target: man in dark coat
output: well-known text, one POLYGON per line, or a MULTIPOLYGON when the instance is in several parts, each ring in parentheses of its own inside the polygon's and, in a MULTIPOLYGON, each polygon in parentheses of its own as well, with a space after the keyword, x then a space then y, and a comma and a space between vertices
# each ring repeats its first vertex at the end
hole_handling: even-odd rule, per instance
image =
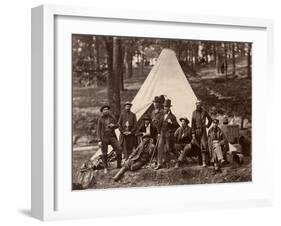
POLYGON ((210 127, 212 123, 212 119, 208 113, 208 112, 204 110, 202 106, 202 103, 199 99, 196 103, 196 110, 193 112, 192 117, 192 126, 191 124, 193 140, 194 138, 198 144, 201 150, 201 154, 199 160, 201 164, 202 161, 202 166, 205 167, 207 166, 208 160, 209 155, 208 155, 207 134, 206 128, 210 127), (206 120, 208 120, 207 126, 206 124, 206 120))
POLYGON ((102 159, 104 167, 104 172, 106 173, 108 172, 107 155, 108 149, 108 145, 111 145, 116 153, 117 159, 117 168, 121 168, 121 163, 122 157, 121 148, 118 141, 115 133, 115 129, 119 127, 118 126, 114 117, 110 111, 110 107, 107 105, 103 105, 100 110, 102 114, 98 121, 97 128, 97 134, 98 144, 102 151, 102 159))
POLYGON ((176 130, 179 126, 177 122, 176 117, 171 111, 171 101, 170 99, 166 99, 164 103, 164 114, 161 119, 159 123, 160 134, 159 141, 157 156, 157 163, 156 170, 162 168, 168 161, 168 157, 173 154, 176 155, 175 144, 174 134, 176 130))
POLYGON ((120 133, 119 141, 121 146, 123 150, 124 158, 127 159, 130 155, 132 151, 136 146, 137 142, 135 134, 137 124, 136 115, 130 111, 132 105, 130 102, 126 102, 124 106, 125 106, 125 108, 122 112, 121 114, 118 122, 120 133))
POLYGON ((124 162, 123 166, 119 171, 114 177, 113 180, 118 181, 123 174, 128 170, 134 171, 139 169, 149 162, 152 153, 155 146, 155 142, 157 134, 157 129, 151 124, 151 120, 150 118, 145 116, 144 119, 143 117, 144 122, 139 129, 137 134, 141 136, 141 142, 138 146, 131 154, 128 159, 124 162))
POLYGON ((157 95, 154 99, 153 104, 154 108, 151 114, 152 123, 157 129, 159 135, 160 133, 160 122, 164 114, 163 108, 162 107, 160 98, 157 95))
POLYGON ((180 118, 181 125, 176 131, 174 135, 175 135, 175 147, 178 153, 180 153, 178 160, 175 166, 175 168, 178 168, 184 161, 185 163, 186 158, 188 155, 192 156, 196 155, 197 157, 200 153, 201 155, 200 150, 196 144, 197 143, 193 140, 192 139, 192 130, 190 126, 187 124, 189 124, 189 120, 187 118, 183 117, 184 118, 180 118))

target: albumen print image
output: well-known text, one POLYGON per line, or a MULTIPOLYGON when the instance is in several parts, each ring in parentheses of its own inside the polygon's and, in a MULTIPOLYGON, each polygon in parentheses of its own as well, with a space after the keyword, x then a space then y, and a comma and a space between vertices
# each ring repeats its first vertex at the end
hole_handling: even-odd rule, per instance
POLYGON ((252 43, 200 40, 107 36, 72 34, 72 95, 72 190, 142 187, 200 184, 248 182, 252 181, 252 150, 251 146, 252 116, 252 43))

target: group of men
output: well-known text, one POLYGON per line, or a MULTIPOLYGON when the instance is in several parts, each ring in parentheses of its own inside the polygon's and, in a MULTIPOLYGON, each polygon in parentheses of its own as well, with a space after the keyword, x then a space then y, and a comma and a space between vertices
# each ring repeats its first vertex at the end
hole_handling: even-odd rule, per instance
POLYGON ((222 164, 227 161, 226 156, 228 145, 227 139, 222 130, 218 127, 219 121, 217 118, 212 118, 207 111, 203 108, 200 99, 196 103, 196 110, 192 113, 191 126, 189 126, 190 120, 185 117, 179 118, 180 126, 176 117, 171 110, 172 104, 171 100, 162 95, 154 97, 153 106, 154 108, 150 114, 146 114, 143 118, 139 129, 135 113, 131 112, 132 103, 126 102, 123 110, 118 121, 114 117, 110 111, 110 107, 106 104, 100 109, 102 114, 98 121, 97 132, 98 143, 102 151, 102 159, 104 167, 104 173, 108 172, 107 154, 108 150, 108 145, 111 145, 116 153, 117 168, 120 168, 119 172, 115 175, 114 180, 118 180, 123 173, 128 170, 135 170, 139 169, 149 162, 155 162, 154 169, 156 170, 170 166, 171 158, 177 159, 174 167, 178 168, 187 163, 187 157, 198 157, 199 164, 205 167, 210 164, 214 166, 214 173, 219 172, 222 164), (118 142, 115 132, 116 127, 120 129, 120 136, 118 142))

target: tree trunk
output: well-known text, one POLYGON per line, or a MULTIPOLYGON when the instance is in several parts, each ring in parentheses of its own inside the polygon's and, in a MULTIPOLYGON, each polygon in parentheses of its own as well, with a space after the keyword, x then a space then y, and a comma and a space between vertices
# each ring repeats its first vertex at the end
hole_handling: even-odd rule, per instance
POLYGON ((124 55, 125 61, 125 74, 127 78, 132 78, 133 74, 132 71, 133 73, 132 66, 132 52, 130 46, 130 44, 127 48, 126 46, 125 53, 125 57, 124 55))
POLYGON ((223 55, 222 57, 222 52, 221 48, 223 47, 217 45, 219 44, 217 42, 215 46, 216 50, 216 62, 217 74, 220 74, 221 72, 221 67, 222 61, 223 55))
POLYGON ((188 50, 189 49, 185 48, 185 59, 186 65, 188 62, 188 50))
POLYGON ((248 50, 247 57, 248 61, 247 70, 248 78, 251 79, 252 71, 252 59, 251 57, 252 53, 251 55, 252 48, 252 44, 249 43, 248 46, 248 50))
POLYGON ((118 119, 120 114, 120 77, 121 72, 120 65, 120 58, 122 57, 121 50, 121 39, 114 37, 113 40, 113 67, 114 83, 113 102, 114 100, 113 107, 113 114, 115 115, 116 119, 118 119))
POLYGON ((199 47, 197 43, 195 43, 194 46, 194 54, 195 60, 194 64, 197 65, 198 65, 198 53, 199 47))
POLYGON ((194 50, 192 48, 191 51, 191 68, 193 71, 194 65, 193 56, 194 58, 193 54, 194 50))
POLYGON ((99 37, 96 37, 96 38, 95 42, 96 41, 95 45, 96 55, 95 53, 96 63, 96 70, 99 71, 100 67, 100 52, 99 50, 100 46, 100 42, 99 37))
POLYGON ((217 68, 217 64, 216 66, 217 62, 217 53, 216 44, 214 44, 213 47, 213 53, 215 65, 217 68))
POLYGON ((124 52, 122 46, 120 49, 120 52, 121 50, 119 60, 120 76, 120 90, 123 91, 124 91, 124 68, 123 70, 124 62, 124 52))
POLYGON ((111 108, 113 109, 114 107, 114 86, 115 88, 114 82, 113 65, 113 38, 111 37, 107 37, 103 39, 106 47, 107 53, 107 62, 108 70, 107 85, 108 103, 111 108))
POLYGON ((232 43, 232 59, 233 71, 233 75, 237 74, 236 73, 236 69, 235 54, 235 43, 232 43))
POLYGON ((142 77, 144 73, 144 62, 145 64, 144 59, 144 53, 142 48, 141 55, 140 70, 140 76, 142 77))
POLYGON ((224 59, 225 71, 225 75, 227 78, 228 73, 228 69, 227 54, 227 45, 225 42, 224 49, 224 59))

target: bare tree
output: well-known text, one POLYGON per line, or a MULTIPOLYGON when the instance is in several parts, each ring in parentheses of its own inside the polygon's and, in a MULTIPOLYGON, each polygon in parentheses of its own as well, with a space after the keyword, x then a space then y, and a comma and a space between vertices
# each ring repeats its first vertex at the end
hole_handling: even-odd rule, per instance
POLYGON ((132 62, 133 55, 132 50, 132 44, 129 40, 125 42, 125 49, 124 58, 125 70, 125 74, 127 78, 132 78, 133 75, 132 62))
POLYGON ((251 78, 252 70, 252 61, 251 57, 252 53, 251 55, 252 48, 252 44, 250 43, 248 44, 247 59, 248 62, 247 67, 247 72, 249 80, 251 78))
POLYGON ((113 106, 114 112, 113 112, 117 119, 119 117, 120 113, 120 78, 121 76, 123 63, 122 58, 122 52, 121 39, 116 37, 114 37, 113 40, 113 74, 114 78, 113 101, 114 101, 113 106))
POLYGON ((234 76, 236 73, 236 67, 235 52, 235 45, 236 47, 235 43, 232 43, 232 58, 233 72, 232 72, 234 76))

